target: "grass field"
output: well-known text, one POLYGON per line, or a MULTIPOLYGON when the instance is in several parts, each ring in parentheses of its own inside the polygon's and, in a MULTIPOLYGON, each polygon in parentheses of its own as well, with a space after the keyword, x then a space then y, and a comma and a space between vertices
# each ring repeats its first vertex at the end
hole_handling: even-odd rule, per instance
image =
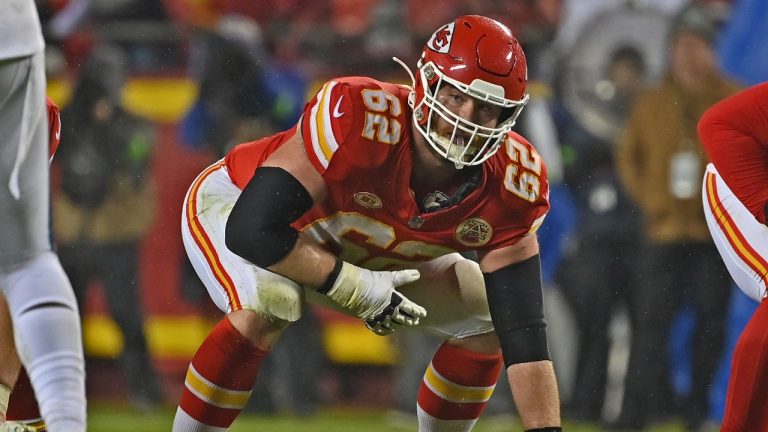
MULTIPOLYGON (((269 416, 241 415, 230 430, 234 432, 409 432, 417 432, 416 418, 392 418, 386 411, 363 409, 336 409, 322 410, 318 415, 308 418, 300 418, 288 416, 269 416)), ((89 411, 89 432, 157 432, 170 431, 175 408, 170 408, 142 413, 112 405, 91 404, 89 411)), ((523 430, 515 417, 482 419, 475 428, 473 432, 515 432, 523 430)), ((597 432, 602 429, 594 425, 566 423, 564 429, 570 432, 597 432)), ((648 430, 651 432, 682 432, 683 428, 675 424, 670 424, 648 430)))

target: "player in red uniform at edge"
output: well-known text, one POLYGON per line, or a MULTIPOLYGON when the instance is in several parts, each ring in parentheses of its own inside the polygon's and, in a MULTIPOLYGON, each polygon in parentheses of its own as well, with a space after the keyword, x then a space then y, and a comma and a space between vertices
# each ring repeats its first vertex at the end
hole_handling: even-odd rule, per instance
POLYGON ((768 230, 766 226, 766 205, 768 201, 768 83, 762 83, 736 94, 711 107, 702 117, 698 126, 699 136, 712 163, 708 165, 703 184, 703 197, 705 213, 710 232, 733 279, 743 292, 760 303, 741 335, 735 348, 728 387, 725 414, 721 431, 768 431, 768 305, 766 290, 768 278, 768 230))
POLYGON ((307 105, 297 127, 260 140, 237 145, 224 159, 205 169, 193 183, 184 203, 182 234, 187 253, 215 303, 228 315, 208 335, 191 361, 173 428, 175 432, 227 430, 250 396, 261 363, 285 326, 300 318, 306 300, 327 304, 360 318, 375 334, 386 335, 398 329, 412 327, 444 337, 424 376, 418 398, 419 431, 470 431, 483 411, 501 372, 502 356, 518 411, 526 430, 561 431, 558 392, 547 346, 536 230, 549 209, 546 168, 532 145, 510 129, 526 102, 526 61, 521 47, 508 28, 483 16, 463 16, 443 26, 427 41, 411 88, 357 76, 330 80, 307 105), (477 251, 479 265, 456 252, 477 251))

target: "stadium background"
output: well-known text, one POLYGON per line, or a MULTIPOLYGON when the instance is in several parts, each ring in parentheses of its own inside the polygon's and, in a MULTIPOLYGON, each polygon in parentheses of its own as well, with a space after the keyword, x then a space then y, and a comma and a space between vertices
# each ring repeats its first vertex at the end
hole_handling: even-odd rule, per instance
MULTIPOLYGON (((129 80, 122 90, 123 100, 129 111, 153 121, 159 129, 151 171, 158 188, 158 208, 153 227, 142 243, 140 282, 146 319, 145 328, 151 354, 161 378, 169 410, 179 396, 187 363, 219 315, 215 308, 203 308, 186 300, 182 292, 184 280, 181 262, 186 259, 179 234, 179 210, 188 186, 201 169, 212 161, 212 154, 204 150, 192 151, 181 142, 179 124, 196 100, 200 88, 190 74, 188 28, 213 21, 214 17, 236 12, 251 16, 265 28, 274 16, 294 22, 305 37, 320 29, 336 41, 325 46, 332 56, 301 51, 293 53, 302 64, 309 80, 307 97, 329 76, 364 73, 385 80, 403 81, 408 78, 393 65, 381 67, 392 53, 401 54, 408 65, 413 65, 417 54, 410 45, 424 40, 424 29, 431 29, 461 13, 486 13, 509 24, 524 44, 531 57, 546 52, 571 2, 571 10, 580 1, 462 1, 352 0, 259 2, 170 0, 164 2, 123 0, 119 2, 93 1, 91 13, 78 30, 53 42, 49 41, 49 96, 63 107, 68 102, 79 63, 94 41, 103 40, 122 45, 130 55, 132 67, 129 80), (388 45, 373 60, 368 55, 378 46, 365 37, 381 27, 376 25, 381 10, 401 9, 413 31, 396 46, 388 45)), ((382 426, 382 411, 392 405, 391 367, 397 363, 399 352, 392 340, 374 336, 357 322, 330 312, 321 312, 323 349, 332 367, 325 371, 324 402, 332 411, 321 414, 319 430, 342 430, 340 419, 350 420, 350 430, 360 430, 365 425, 382 426), (364 386, 347 385, 341 391, 339 381, 376 380, 377 392, 364 391, 364 386), (360 413, 334 409, 351 406, 374 410, 360 413)), ((88 357, 88 389, 91 405, 95 411, 91 425, 93 430, 120 430, 116 423, 130 423, 133 431, 141 431, 142 422, 129 416, 134 412, 111 408, 125 399, 125 386, 115 359, 122 350, 122 335, 107 313, 97 282, 90 292, 84 317, 85 346, 88 357)), ((280 424, 278 419, 263 418, 248 426, 248 420, 240 419, 233 430, 299 430, 295 423, 280 424)), ((752 306, 734 294, 733 317, 730 323, 731 344, 744 323, 737 318, 752 306)), ((170 424, 169 411, 143 415, 147 430, 158 430, 158 424, 170 424)), ((547 98, 552 92, 551 85, 533 71, 533 96, 547 98)), ((720 46, 722 64, 727 68, 729 57, 744 62, 743 47, 736 49, 732 46, 720 46)), ((41 9, 43 18, 48 20, 70 3, 66 0, 46 2, 41 9)), ((515 430, 509 424, 498 426, 481 422, 479 430, 515 430)), ((727 371, 726 365, 719 374, 718 389, 722 398, 727 371)), ((738 77, 749 83, 760 72, 738 77)), ((679 329, 684 339, 686 321, 682 319, 679 329)), ((685 367, 681 368, 679 380, 685 380, 685 367)), ((751 1, 725 2, 731 6, 751 1)), ((754 20, 767 15, 752 14, 754 20)), ((569 430, 582 430, 573 424, 569 430)))

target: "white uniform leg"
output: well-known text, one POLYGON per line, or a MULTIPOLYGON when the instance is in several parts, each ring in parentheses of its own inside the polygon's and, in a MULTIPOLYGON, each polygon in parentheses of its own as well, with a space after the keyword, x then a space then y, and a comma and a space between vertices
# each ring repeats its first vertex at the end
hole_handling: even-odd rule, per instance
POLYGON ((0 61, 0 171, 0 287, 6 296, 14 326, 14 337, 20 359, 26 368, 39 403, 41 413, 51 432, 80 432, 86 429, 84 365, 79 315, 72 288, 56 256, 51 250, 49 227, 48 127, 45 105, 44 53, 40 52, 29 57, 0 61))
POLYGON ((8 271, 44 251, 51 249, 49 234, 49 182, 48 159, 48 129, 45 98, 44 58, 42 52, 33 56, 17 60, 0 60, 0 139, 0 271, 8 271))
POLYGON ((288 278, 258 267, 230 251, 225 244, 226 221, 241 191, 230 180, 225 166, 218 161, 198 176, 187 194, 182 217, 182 238, 188 257, 215 304, 225 313, 240 309, 254 310, 270 321, 284 324, 298 320, 303 313, 304 289, 288 278))
POLYGON ((715 243, 731 276, 742 291, 754 300, 759 301, 766 296, 766 278, 768 278, 768 228, 757 220, 738 199, 726 184, 713 165, 709 164, 705 173, 702 193, 704 212, 709 229, 715 243))
POLYGON ((71 431, 85 431, 86 412, 83 353, 79 315, 73 291, 57 257, 51 252, 45 252, 13 272, 4 276, 0 282, 5 293, 13 321, 16 345, 19 356, 27 371, 38 401, 41 413, 50 432, 71 431))
POLYGON ((461 338, 493 332, 493 326, 487 304, 482 273, 476 263, 463 257, 456 252, 414 266, 422 274, 418 281, 400 289, 409 299, 427 308, 428 315, 416 329, 424 330, 448 339, 461 338))

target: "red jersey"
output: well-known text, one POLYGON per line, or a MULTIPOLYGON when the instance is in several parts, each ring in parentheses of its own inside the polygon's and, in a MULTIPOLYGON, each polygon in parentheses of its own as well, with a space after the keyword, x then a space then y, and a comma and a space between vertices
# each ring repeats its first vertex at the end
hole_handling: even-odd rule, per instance
POLYGON ((763 83, 742 91, 714 105, 701 118, 698 125, 698 132, 700 140, 712 162, 726 183, 736 196, 761 223, 766 223, 765 206, 768 201, 768 83, 763 83))
POLYGON ((301 133, 309 160, 326 182, 328 194, 323 202, 318 203, 295 223, 294 227, 309 234, 344 260, 374 270, 384 269, 414 261, 424 261, 457 251, 475 250, 481 253, 514 244, 521 238, 537 229, 549 209, 546 167, 535 149, 521 135, 510 133, 501 149, 482 165, 482 178, 478 186, 457 205, 429 213, 422 212, 409 187, 412 169, 410 111, 407 100, 410 88, 361 77, 334 79, 326 83, 315 98, 306 105, 298 131, 286 131, 260 140, 239 145, 225 157, 231 180, 241 189, 247 184, 257 167, 295 132, 301 133))

